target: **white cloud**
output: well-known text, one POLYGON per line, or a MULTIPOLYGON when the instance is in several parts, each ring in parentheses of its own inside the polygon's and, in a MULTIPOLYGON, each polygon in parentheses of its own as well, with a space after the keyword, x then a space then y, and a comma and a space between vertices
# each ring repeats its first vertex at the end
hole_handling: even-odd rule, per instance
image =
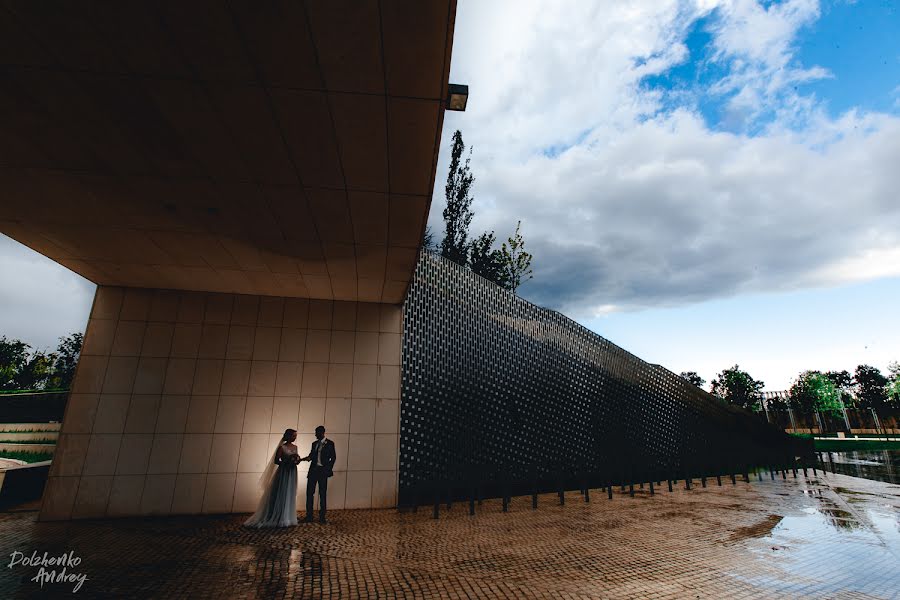
POLYGON ((720 3, 711 27, 714 49, 713 60, 728 65, 729 73, 710 88, 712 93, 728 96, 727 107, 731 127, 741 129, 754 123, 756 119, 769 111, 776 112, 778 123, 793 124, 815 111, 816 105, 796 91, 796 86, 831 76, 828 70, 820 66, 804 67, 796 63, 793 54, 798 31, 815 21, 820 15, 819 0, 792 0, 764 5, 755 0, 731 0, 720 3))
MULTIPOLYGON (((900 176, 894 164, 900 153, 900 119, 887 115, 850 112, 834 120, 818 109, 817 100, 792 91, 794 82, 824 74, 823 70, 797 64, 792 51, 798 30, 818 17, 817 2, 792 0, 778 4, 737 1, 717 3, 713 29, 717 52, 730 66, 723 88, 751 95, 777 116, 761 133, 713 130, 690 108, 663 109, 659 91, 642 89, 641 78, 648 72, 661 72, 686 60, 683 42, 693 22, 714 7, 712 2, 523 3, 504 8, 494 3, 459 2, 452 80, 471 85, 468 112, 445 116, 444 142, 457 127, 475 148, 472 164, 476 179, 473 230, 495 229, 500 239, 507 237, 520 217, 527 244, 535 256, 535 279, 520 290, 525 296, 578 318, 653 306, 670 306, 764 290, 801 288, 859 279, 861 271, 845 266, 857 256, 878 264, 863 277, 875 277, 894 272, 887 265, 900 245, 900 206, 895 202, 900 176)), ((430 222, 439 235, 447 152, 442 153, 430 222)), ((761 110, 751 102, 748 119, 761 110)))

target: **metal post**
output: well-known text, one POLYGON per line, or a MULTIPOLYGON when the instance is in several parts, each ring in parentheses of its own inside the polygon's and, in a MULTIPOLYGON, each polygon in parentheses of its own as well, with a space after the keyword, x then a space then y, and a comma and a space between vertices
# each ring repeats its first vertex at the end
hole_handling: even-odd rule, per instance
POLYGON ((649 492, 652 497, 654 494, 654 482, 651 480, 649 483, 649 492))
POLYGON ((825 433, 824 432, 824 427, 820 412, 817 410, 814 411, 819 428, 819 431, 820 435, 825 433))
POLYGON ((881 425, 880 420, 874 408, 870 408, 871 413, 872 413, 877 432, 887 438, 887 434, 881 425))

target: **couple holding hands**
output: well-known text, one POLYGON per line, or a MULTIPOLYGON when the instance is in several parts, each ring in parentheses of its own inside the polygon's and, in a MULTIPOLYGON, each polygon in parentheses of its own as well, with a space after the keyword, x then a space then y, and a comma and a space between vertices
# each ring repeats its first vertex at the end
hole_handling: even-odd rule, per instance
POLYGON ((315 490, 318 486, 320 506, 319 523, 325 523, 327 488, 328 478, 333 475, 333 468, 336 458, 334 443, 325 437, 325 427, 320 425, 315 430, 316 441, 312 443, 311 450, 307 456, 301 458, 297 447, 294 443, 298 432, 294 429, 286 429, 281 439, 260 479, 260 484, 264 491, 257 510, 243 525, 251 527, 284 527, 298 524, 296 512, 297 466, 300 462, 307 461, 311 462, 307 477, 306 504, 306 515, 304 522, 313 522, 313 505, 315 490))

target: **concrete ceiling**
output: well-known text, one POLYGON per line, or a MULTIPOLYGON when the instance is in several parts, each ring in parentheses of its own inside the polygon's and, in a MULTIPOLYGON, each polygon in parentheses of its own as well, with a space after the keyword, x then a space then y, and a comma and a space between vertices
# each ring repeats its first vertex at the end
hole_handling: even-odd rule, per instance
POLYGON ((434 182, 452 47, 456 0, 201 1, 145 2, 38 2, 25 0, 0 3, 0 231, 99 284, 398 303, 403 300, 417 258, 434 182))

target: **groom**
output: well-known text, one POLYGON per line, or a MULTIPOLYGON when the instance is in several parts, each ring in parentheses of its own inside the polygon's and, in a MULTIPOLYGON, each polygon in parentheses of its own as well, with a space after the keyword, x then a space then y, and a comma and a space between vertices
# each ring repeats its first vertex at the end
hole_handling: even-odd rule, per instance
POLYGON ((309 469, 307 477, 308 478, 306 494, 306 517, 303 522, 313 522, 313 505, 315 489, 318 484, 320 504, 319 522, 325 524, 327 489, 327 479, 333 475, 333 466, 336 460, 336 454, 333 442, 325 437, 325 427, 320 425, 314 430, 317 441, 313 442, 310 454, 300 460, 308 460, 312 463, 309 469))

